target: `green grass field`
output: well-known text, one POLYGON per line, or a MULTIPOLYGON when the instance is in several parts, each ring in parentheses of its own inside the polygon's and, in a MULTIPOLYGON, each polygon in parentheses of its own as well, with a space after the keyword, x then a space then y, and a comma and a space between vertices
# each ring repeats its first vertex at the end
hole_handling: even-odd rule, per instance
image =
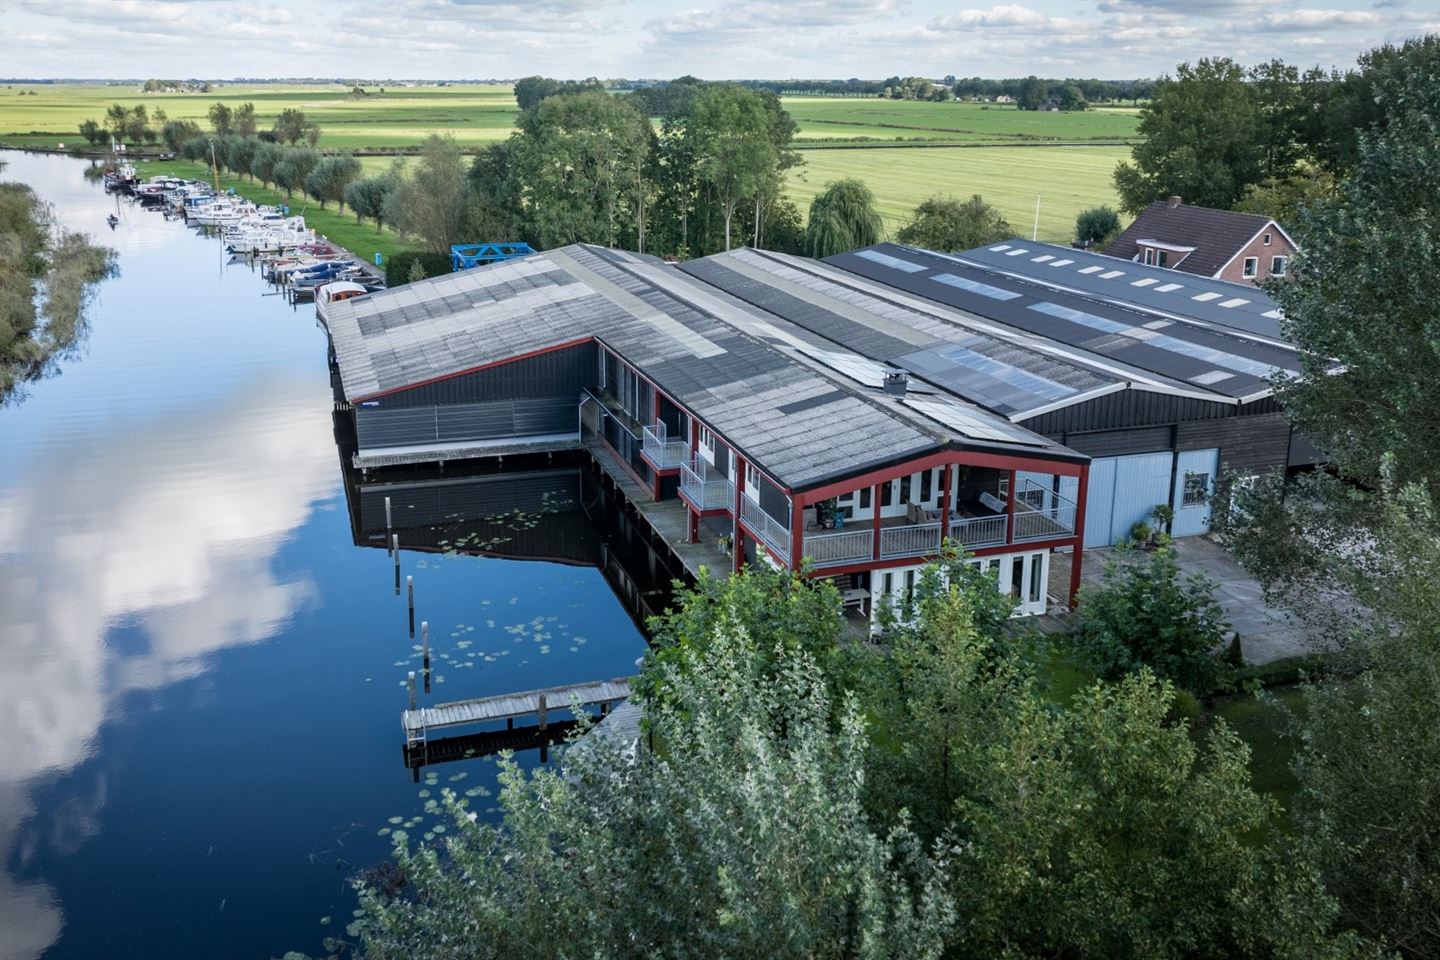
MULTIPOLYGON (((1041 194, 1040 238, 1058 241, 1070 239, 1075 215, 1088 206, 1116 202, 1110 174, 1136 135, 1137 112, 1127 108, 1106 108, 1071 114, 1021 111, 1009 105, 794 96, 783 101, 798 123, 797 143, 807 163, 790 177, 787 193, 806 211, 812 197, 828 182, 849 175, 865 180, 878 197, 887 229, 894 233, 920 201, 937 193, 963 197, 977 192, 996 205, 1021 235, 1029 235, 1034 225, 1035 196, 1041 194)), ((298 108, 322 125, 322 149, 374 152, 414 147, 430 132, 450 133, 467 146, 478 147, 510 135, 518 111, 509 87, 469 85, 369 89, 369 96, 356 97, 344 86, 223 86, 208 94, 142 94, 134 87, 91 85, 0 86, 0 145, 53 148, 80 143, 77 128, 84 119, 101 119, 109 103, 139 104, 208 126, 206 114, 212 103, 256 103, 260 126, 268 129, 283 108, 298 108)), ((391 161, 383 156, 363 156, 366 172, 382 169, 391 161)))
POLYGON ((920 202, 936 193, 964 198, 976 192, 997 207, 1020 235, 1029 237, 1034 226, 1036 197, 1040 197, 1039 238, 1064 243, 1072 238, 1076 214, 1087 207, 1118 202, 1110 176, 1117 162, 1129 156, 1124 147, 962 147, 916 148, 875 147, 858 149, 804 151, 806 166, 790 178, 787 192, 805 211, 813 198, 829 181, 852 176, 865 181, 876 195, 887 230, 893 235, 920 202))

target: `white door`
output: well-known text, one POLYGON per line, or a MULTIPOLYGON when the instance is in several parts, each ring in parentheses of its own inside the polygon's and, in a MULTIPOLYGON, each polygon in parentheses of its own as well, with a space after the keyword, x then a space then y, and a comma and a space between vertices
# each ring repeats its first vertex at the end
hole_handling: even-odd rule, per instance
POLYGON ((1172 525, 1172 535, 1176 537, 1198 535, 1208 532, 1210 523, 1210 508, 1218 465, 1218 449, 1180 452, 1177 457, 1173 498, 1174 519, 1172 525))
POLYGON ((1018 601, 1014 616, 1044 615, 1047 605, 1049 551, 1033 551, 1025 553, 999 557, 1000 576, 999 587, 1018 601))

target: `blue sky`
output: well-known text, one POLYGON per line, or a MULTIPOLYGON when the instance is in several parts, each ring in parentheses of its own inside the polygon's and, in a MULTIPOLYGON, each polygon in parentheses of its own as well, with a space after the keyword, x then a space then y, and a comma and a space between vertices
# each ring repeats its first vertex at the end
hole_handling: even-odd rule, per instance
POLYGON ((350 76, 385 78, 515 77, 536 73, 563 77, 669 77, 689 72, 710 79, 757 77, 1011 76, 1028 74, 1115 77, 1155 76, 1182 60, 1223 54, 1247 63, 1278 57, 1300 65, 1349 66, 1364 49, 1427 32, 1440 32, 1440 0, 1018 0, 1002 4, 959 0, 791 0, 782 4, 745 0, 531 0, 517 3, 486 0, 286 0, 1 0, 0 73, 17 76, 171 77, 350 76))

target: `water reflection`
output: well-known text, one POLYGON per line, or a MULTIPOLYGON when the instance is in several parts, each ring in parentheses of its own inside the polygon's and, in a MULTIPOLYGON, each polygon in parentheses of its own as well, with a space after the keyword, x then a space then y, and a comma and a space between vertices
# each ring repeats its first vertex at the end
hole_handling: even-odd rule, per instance
MULTIPOLYGON (((278 577, 270 561, 283 540, 306 521, 316 502, 335 489, 327 395, 311 379, 284 375, 262 379, 218 403, 121 424, 112 421, 39 453, 16 485, 0 492, 0 730, 0 851, 15 846, 22 865, 54 837, 71 846, 95 831, 96 815, 105 798, 104 781, 34 826, 38 833, 16 846, 16 833, 36 811, 26 795, 30 782, 63 773, 88 757, 101 726, 128 692, 150 690, 200 673, 215 650, 268 639, 316 590, 308 575, 278 577)), ((58 937, 63 914, 50 891, 41 884, 23 885, 0 872, 0 959, 35 957, 58 937)))

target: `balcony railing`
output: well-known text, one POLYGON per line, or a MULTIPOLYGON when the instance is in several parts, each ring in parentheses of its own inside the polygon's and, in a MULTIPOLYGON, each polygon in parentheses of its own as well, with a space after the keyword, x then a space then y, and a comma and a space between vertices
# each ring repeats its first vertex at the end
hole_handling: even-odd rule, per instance
POLYGON ((661 422, 643 428, 643 437, 642 454, 656 469, 670 469, 682 465, 688 458, 688 444, 683 440, 667 440, 665 424, 661 422))
POLYGON ((748 496, 741 496, 741 517, 749 528, 765 543, 773 557, 781 563, 788 566, 790 561, 790 536, 788 528, 768 515, 758 504, 748 496))
POLYGON ((966 549, 973 549, 1006 543, 1006 514, 997 515, 971 518, 958 518, 951 521, 949 536, 951 542, 966 549))
POLYGON ((728 509, 733 511, 735 494, 733 481, 717 472, 713 466, 703 459, 697 458, 681 465, 680 490, 696 508, 702 511, 718 509, 728 509))
POLYGON ((1027 479, 1020 485, 1019 496, 1015 503, 1013 542, 1019 542, 1065 538, 1074 535, 1077 511, 1077 504, 1046 487, 1027 479))
POLYGON ((933 522, 881 528, 880 557, 884 559, 912 556, 931 556, 939 554, 941 539, 941 522, 933 522))
POLYGON ((814 567, 819 568, 873 560, 874 534, 872 527, 839 532, 811 534, 805 534, 803 554, 813 562, 814 567))

